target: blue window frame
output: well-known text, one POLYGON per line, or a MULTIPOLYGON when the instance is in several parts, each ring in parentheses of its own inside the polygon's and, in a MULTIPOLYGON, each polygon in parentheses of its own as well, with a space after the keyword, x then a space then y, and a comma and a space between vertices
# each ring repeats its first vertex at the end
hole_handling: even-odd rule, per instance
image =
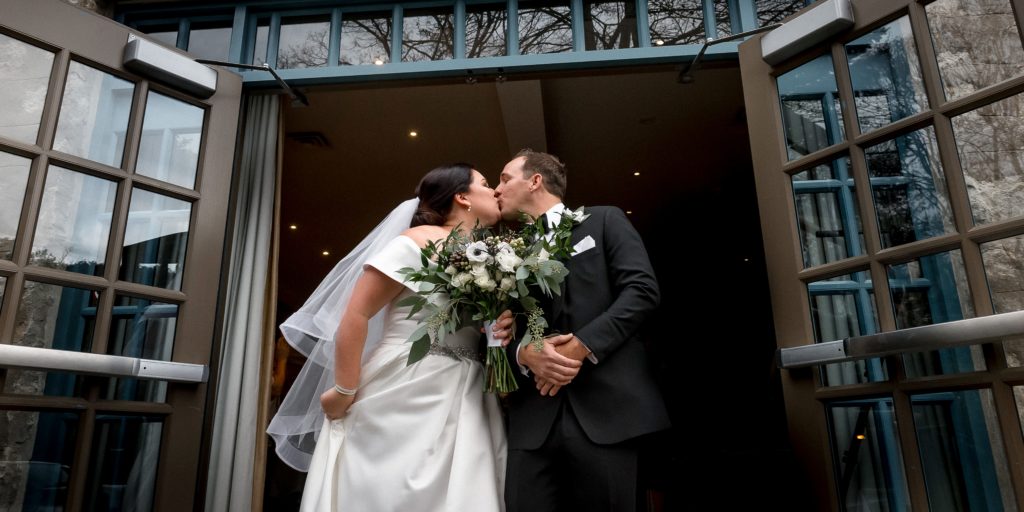
MULTIPOLYGON (((476 76, 499 75, 507 69, 562 69, 643 63, 677 63, 696 56, 703 38, 685 41, 681 44, 652 44, 648 5, 653 0, 638 0, 634 2, 603 2, 628 4, 629 15, 621 22, 635 40, 626 47, 587 50, 585 35, 590 9, 596 2, 569 0, 571 50, 563 53, 523 54, 518 40, 520 0, 452 0, 385 2, 352 5, 342 0, 329 1, 283 0, 272 4, 251 0, 237 3, 214 3, 185 9, 173 3, 139 6, 124 6, 116 19, 167 43, 187 50, 193 30, 220 30, 230 25, 225 61, 250 64, 277 63, 282 36, 282 27, 290 17, 321 16, 331 21, 322 41, 326 59, 318 55, 314 66, 280 70, 285 79, 307 84, 339 82, 349 80, 454 75, 476 72, 476 76), (425 9, 451 9, 453 22, 450 58, 403 62, 403 19, 407 11, 421 12, 425 9), (355 65, 341 60, 343 32, 347 17, 358 18, 369 13, 385 13, 390 21, 387 29, 368 36, 377 38, 385 54, 370 57, 371 65, 355 65), (498 37, 504 38, 505 53, 473 52, 467 55, 467 29, 480 30, 479 18, 466 20, 492 7, 496 18, 503 22, 498 37)), ((703 9, 703 37, 714 38, 755 28, 761 23, 774 22, 797 11, 806 4, 806 0, 687 0, 703 9)), ((737 43, 727 43, 709 48, 707 59, 735 58, 737 43)), ((248 86, 272 85, 274 79, 259 71, 242 72, 248 86)), ((200 55, 220 61, 225 47, 211 44, 209 49, 217 55, 200 55)), ((225 38, 224 32, 204 32, 204 40, 225 38)), ((490 41, 491 47, 500 47, 500 42, 490 41)))

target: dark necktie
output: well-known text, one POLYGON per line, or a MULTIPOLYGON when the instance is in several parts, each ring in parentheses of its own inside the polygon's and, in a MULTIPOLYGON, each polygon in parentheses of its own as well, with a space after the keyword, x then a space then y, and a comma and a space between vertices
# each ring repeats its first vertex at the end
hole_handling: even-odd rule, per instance
POLYGON ((547 234, 548 230, 547 214, 543 214, 538 218, 537 222, 540 223, 540 228, 539 233, 541 237, 547 234))

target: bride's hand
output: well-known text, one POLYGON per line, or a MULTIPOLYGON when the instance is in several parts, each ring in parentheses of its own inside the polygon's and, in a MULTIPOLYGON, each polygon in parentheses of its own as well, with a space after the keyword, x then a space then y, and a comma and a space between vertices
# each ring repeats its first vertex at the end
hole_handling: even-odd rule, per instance
POLYGON ((329 389, 320 395, 320 401, 325 414, 329 420, 335 420, 344 417, 348 410, 355 401, 355 396, 342 395, 333 389, 329 389))

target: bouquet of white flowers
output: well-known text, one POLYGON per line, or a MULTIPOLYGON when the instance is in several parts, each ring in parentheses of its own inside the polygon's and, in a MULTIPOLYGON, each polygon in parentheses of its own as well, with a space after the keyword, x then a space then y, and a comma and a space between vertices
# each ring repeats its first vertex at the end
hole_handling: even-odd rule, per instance
POLYGON ((527 316, 527 328, 522 343, 541 342, 547 324, 537 298, 530 295, 531 289, 536 289, 548 297, 559 294, 561 284, 568 272, 559 257, 568 255, 568 239, 572 224, 585 218, 581 210, 569 213, 547 238, 536 224, 525 224, 519 231, 475 229, 466 235, 454 229, 446 239, 430 243, 421 250, 422 267, 418 269, 404 268, 400 270, 406 281, 419 283, 420 292, 403 300, 398 305, 411 306, 410 316, 424 309, 429 312, 426 323, 414 332, 410 338, 412 346, 407 363, 411 364, 425 356, 432 342, 441 343, 446 335, 458 331, 469 321, 485 323, 488 340, 485 392, 508 393, 518 388, 504 349, 491 335, 492 324, 502 312, 515 306, 527 316), (447 300, 435 299, 446 296, 447 300))

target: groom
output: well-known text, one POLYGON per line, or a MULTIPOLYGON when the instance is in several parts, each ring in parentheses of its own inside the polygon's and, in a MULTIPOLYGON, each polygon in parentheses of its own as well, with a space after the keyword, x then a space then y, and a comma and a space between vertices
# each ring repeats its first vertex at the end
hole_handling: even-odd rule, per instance
MULTIPOLYGON (((642 240, 622 211, 614 207, 584 207, 589 218, 572 228, 571 243, 577 250, 566 263, 569 272, 560 295, 544 306, 550 329, 564 334, 548 338, 542 351, 509 343, 509 358, 522 372, 517 377, 520 390, 509 395, 508 470, 505 495, 509 512, 574 510, 601 511, 634 511, 636 503, 637 447, 634 438, 667 428, 670 420, 649 370, 638 332, 659 302, 659 289, 642 240)), ((566 208, 562 202, 566 186, 566 169, 556 156, 524 149, 503 168, 495 193, 504 219, 516 222, 522 211, 534 218, 544 215, 545 229, 556 225, 566 208)), ((513 322, 508 311, 497 326, 507 339, 513 322)))

